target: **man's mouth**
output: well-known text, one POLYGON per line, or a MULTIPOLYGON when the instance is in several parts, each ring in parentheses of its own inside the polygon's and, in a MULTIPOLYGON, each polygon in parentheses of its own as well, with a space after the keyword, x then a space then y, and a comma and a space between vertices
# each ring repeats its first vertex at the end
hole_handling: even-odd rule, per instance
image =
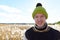
POLYGON ((44 22, 40 21, 37 23, 41 24, 44 22))

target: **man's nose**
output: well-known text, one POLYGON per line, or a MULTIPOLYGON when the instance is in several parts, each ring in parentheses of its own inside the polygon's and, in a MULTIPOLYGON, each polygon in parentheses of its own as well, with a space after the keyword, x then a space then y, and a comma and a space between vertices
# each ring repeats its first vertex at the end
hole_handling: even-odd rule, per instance
POLYGON ((41 21, 40 17, 38 20, 39 21, 41 21))

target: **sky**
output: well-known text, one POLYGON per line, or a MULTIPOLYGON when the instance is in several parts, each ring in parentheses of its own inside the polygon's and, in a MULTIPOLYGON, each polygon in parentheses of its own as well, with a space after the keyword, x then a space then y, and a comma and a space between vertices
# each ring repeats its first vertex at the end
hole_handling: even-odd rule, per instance
POLYGON ((46 21, 49 23, 53 23, 59 21, 60 21, 60 0, 0 0, 0 23, 34 23, 34 19, 32 17, 32 13, 34 10, 37 3, 41 3, 46 10, 48 14, 48 19, 46 21))

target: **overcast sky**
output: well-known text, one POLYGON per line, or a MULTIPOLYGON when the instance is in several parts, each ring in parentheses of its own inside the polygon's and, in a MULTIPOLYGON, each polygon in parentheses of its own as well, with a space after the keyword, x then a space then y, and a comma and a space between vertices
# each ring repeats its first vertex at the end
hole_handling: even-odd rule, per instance
POLYGON ((32 13, 35 8, 35 7, 38 2, 41 3, 42 3, 43 7, 47 10, 48 14, 48 17, 47 22, 49 23, 53 23, 59 21, 60 21, 60 0, 0 0, 0 23, 34 23, 34 21, 32 17, 32 13))

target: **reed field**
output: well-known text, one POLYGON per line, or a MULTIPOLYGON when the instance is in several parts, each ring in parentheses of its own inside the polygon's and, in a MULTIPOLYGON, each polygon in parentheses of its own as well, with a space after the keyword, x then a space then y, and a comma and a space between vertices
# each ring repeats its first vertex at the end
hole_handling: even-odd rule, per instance
MULTIPOLYGON (((24 32, 29 28, 33 26, 34 25, 24 25, 12 24, 0 24, 0 40, 23 40, 24 32)), ((60 31, 60 25, 48 25, 55 29, 60 31)))

